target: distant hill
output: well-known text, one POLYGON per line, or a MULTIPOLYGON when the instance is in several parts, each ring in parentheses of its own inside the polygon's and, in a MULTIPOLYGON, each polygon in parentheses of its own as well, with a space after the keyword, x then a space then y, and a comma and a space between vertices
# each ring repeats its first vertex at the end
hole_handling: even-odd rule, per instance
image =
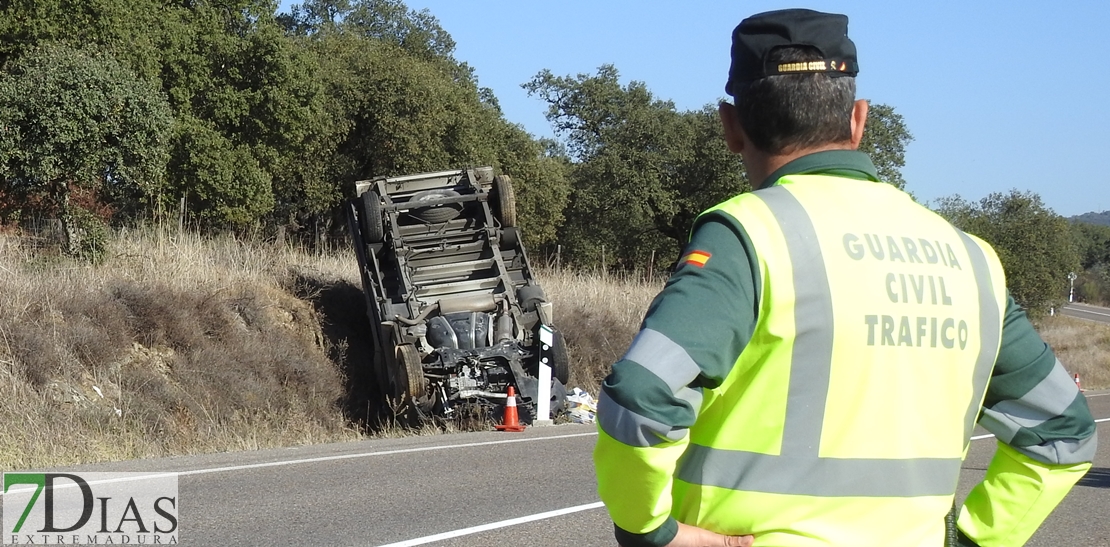
POLYGON ((1110 211, 1104 211, 1100 213, 1090 212, 1068 218, 1070 220, 1105 226, 1110 226, 1110 211))

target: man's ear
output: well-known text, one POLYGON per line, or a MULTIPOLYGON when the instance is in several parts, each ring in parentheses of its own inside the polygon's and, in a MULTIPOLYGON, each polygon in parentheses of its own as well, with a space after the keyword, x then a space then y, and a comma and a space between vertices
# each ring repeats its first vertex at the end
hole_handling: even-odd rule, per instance
POLYGON ((864 133, 864 129, 869 109, 869 104, 865 99, 855 100, 852 111, 850 123, 851 125, 851 144, 852 150, 858 149, 864 133))
POLYGON ((743 152, 745 140, 742 127, 740 125, 736 111, 735 106, 727 102, 722 101, 719 104, 718 113, 723 126, 725 140, 730 151, 738 154, 743 152))

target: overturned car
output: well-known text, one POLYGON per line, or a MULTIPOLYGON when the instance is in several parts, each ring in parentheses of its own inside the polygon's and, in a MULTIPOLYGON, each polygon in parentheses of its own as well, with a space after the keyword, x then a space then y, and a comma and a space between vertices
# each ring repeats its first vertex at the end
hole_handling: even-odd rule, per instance
POLYGON ((491 166, 375 179, 356 182, 356 198, 348 202, 349 225, 360 268, 375 349, 374 372, 382 396, 392 402, 409 402, 425 414, 449 417, 464 409, 472 413, 476 406, 493 412, 505 403, 509 386, 515 386, 522 421, 532 421, 540 393, 550 392, 550 407, 555 413, 564 407, 570 365, 565 340, 553 324, 552 307, 535 279, 516 225, 515 200, 509 176, 495 176, 491 166), (540 389, 541 366, 550 367, 550 389, 540 389))

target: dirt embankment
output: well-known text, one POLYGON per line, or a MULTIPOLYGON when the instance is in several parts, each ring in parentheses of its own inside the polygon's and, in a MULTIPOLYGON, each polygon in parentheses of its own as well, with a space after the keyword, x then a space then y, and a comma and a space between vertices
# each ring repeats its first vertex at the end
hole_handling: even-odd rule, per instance
POLYGON ((115 242, 109 260, 96 267, 67 261, 46 250, 32 248, 33 240, 7 236, 0 237, 0 423, 0 469, 7 470, 83 462, 292 445, 356 438, 364 434, 367 396, 357 371, 366 355, 357 342, 348 343, 364 310, 359 290, 348 281, 355 267, 340 260, 232 241, 148 233, 124 235, 115 242), (332 317, 323 322, 317 306, 330 306, 332 317))

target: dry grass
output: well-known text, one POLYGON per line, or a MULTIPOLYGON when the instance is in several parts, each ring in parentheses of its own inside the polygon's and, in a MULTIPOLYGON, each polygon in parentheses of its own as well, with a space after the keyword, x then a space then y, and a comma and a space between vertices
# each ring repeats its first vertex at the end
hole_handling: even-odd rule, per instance
POLYGON ((650 302, 662 288, 662 282, 646 282, 641 279, 610 276, 603 278, 597 273, 589 273, 544 271, 537 276, 553 304, 555 325, 565 334, 571 358, 570 386, 583 388, 596 395, 602 379, 608 375, 612 365, 624 354, 637 332, 650 302))
POLYGON ((1071 374, 1079 373, 1084 389, 1103 389, 1110 388, 1110 326, 1088 321, 1058 315, 1041 319, 1037 326, 1044 339, 1052 346, 1057 356, 1071 374))

